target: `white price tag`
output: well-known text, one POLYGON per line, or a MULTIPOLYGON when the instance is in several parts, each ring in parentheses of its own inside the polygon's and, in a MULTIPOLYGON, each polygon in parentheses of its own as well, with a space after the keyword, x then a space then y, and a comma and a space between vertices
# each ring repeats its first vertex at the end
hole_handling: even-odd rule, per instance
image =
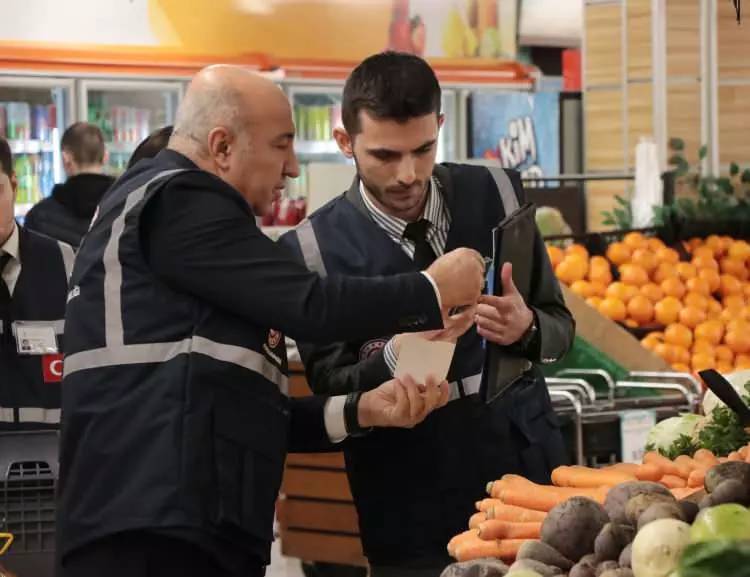
POLYGON ((641 463, 645 450, 646 441, 649 433, 652 428, 656 423, 656 411, 652 410, 633 410, 620 412, 621 452, 622 462, 627 463, 641 463))
POLYGON ((427 376, 431 374, 437 378, 439 382, 446 379, 452 360, 455 348, 455 343, 439 341, 429 341, 414 335, 404 335, 394 376, 400 378, 408 373, 419 384, 425 383, 427 376))

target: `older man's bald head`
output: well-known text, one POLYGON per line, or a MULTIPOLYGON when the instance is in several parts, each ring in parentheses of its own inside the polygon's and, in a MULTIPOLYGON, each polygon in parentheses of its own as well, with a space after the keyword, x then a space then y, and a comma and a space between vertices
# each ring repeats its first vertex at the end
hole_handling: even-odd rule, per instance
POLYGON ((178 110, 174 130, 174 134, 169 147, 184 148, 187 144, 186 139, 192 141, 192 147, 198 146, 197 153, 205 153, 209 134, 214 128, 224 127, 239 133, 249 129, 261 118, 269 108, 278 109, 289 104, 280 88, 271 81, 257 74, 237 66, 225 65, 215 65, 203 69, 195 75, 178 110))

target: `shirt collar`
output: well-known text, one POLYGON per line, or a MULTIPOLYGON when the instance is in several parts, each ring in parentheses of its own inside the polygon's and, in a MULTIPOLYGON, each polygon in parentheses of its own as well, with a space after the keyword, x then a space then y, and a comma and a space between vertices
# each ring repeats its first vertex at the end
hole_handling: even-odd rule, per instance
POLYGON ((14 223, 14 226, 10 236, 6 241, 0 248, 0 254, 10 254, 12 258, 20 262, 19 239, 19 234, 18 225, 14 223))
MULTIPOLYGON (((409 222, 403 219, 386 213, 376 205, 369 195, 365 188, 363 181, 360 179, 359 188, 360 194, 365 205, 368 211, 374 219, 381 227, 385 228, 389 235, 400 240, 409 222)), ((429 185, 427 200, 421 218, 425 219, 433 226, 442 226, 443 200, 434 177, 431 177, 429 185)))

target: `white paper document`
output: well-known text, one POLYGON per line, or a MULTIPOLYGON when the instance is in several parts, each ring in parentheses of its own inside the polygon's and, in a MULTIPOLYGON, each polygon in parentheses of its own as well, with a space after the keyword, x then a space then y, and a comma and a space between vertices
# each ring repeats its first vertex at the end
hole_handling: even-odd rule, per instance
POLYGON ((429 341, 414 335, 404 335, 395 372, 395 377, 400 378, 408 373, 419 385, 425 383, 427 376, 431 374, 435 376, 439 382, 446 379, 452 360, 455 348, 455 343, 440 341, 429 341))

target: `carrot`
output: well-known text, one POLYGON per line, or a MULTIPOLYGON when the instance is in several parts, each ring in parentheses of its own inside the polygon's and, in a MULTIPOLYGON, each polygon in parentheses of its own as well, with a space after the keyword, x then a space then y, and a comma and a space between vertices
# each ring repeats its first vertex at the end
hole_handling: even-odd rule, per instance
POLYGON ((686 481, 682 477, 674 475, 664 475, 659 482, 664 485, 668 488, 672 489, 677 488, 686 488, 686 481))
POLYGON ((738 451, 732 451, 728 456, 728 461, 739 461, 744 460, 738 451))
POLYGON ((479 527, 481 523, 487 520, 487 516, 485 512, 478 512, 471 516, 469 523, 469 529, 475 529, 479 527))
POLYGON ((672 461, 655 451, 651 451, 644 454, 643 462, 647 464, 655 464, 662 470, 663 474, 668 475, 681 476, 685 475, 685 479, 689 475, 689 471, 684 474, 684 470, 672 461))
POLYGON ((747 446, 741 447, 738 451, 743 460, 747 458, 748 454, 748 451, 749 447, 747 446))
POLYGON ((521 546, 528 539, 512 539, 500 541, 485 541, 480 539, 476 539, 464 543, 457 548, 454 557, 459 561, 465 561, 488 557, 500 558, 504 561, 513 561, 518 553, 521 546))
POLYGON ((511 522, 500 520, 487 520, 480 524, 479 529, 479 537, 484 540, 505 539, 540 539, 542 522, 511 522))
POLYGON ((457 547, 462 543, 473 540, 478 539, 478 529, 471 529, 457 535, 452 538, 449 542, 447 547, 448 554, 455 558, 455 552, 457 547))
POLYGON ((702 488, 682 487, 684 488, 673 488, 669 490, 677 500, 682 500, 697 492, 702 491, 702 488))
POLYGON ((652 463, 639 465, 635 475, 637 479, 644 481, 649 481, 656 482, 665 474, 662 470, 658 465, 652 463))
POLYGON ((674 461, 676 465, 686 468, 689 476, 689 473, 696 468, 700 466, 694 459, 687 455, 679 455, 674 461))
POLYGON ((639 464, 631 463, 616 463, 602 468, 605 470, 611 470, 620 471, 635 477, 636 473, 640 466, 639 464))
POLYGON ((497 499, 487 498, 476 502, 476 507, 478 511, 486 512, 490 510, 494 507, 498 505, 502 505, 501 501, 497 499))
POLYGON ((505 504, 499 501, 500 504, 493 507, 486 512, 488 519, 500 519, 506 521, 520 522, 543 521, 547 514, 540 511, 505 504))
POLYGON ((562 466, 556 468, 552 473, 551 477, 554 484, 559 487, 570 487, 593 488, 604 486, 613 486, 623 482, 635 480, 634 476, 619 470, 603 469, 596 469, 578 466, 572 466, 570 467, 562 466))
POLYGON ((714 453, 707 449, 700 449, 696 451, 693 457, 696 461, 704 466, 709 468, 718 464, 719 464, 719 460, 717 458, 714 453))
POLYGON ((699 488, 703 487, 706 473, 707 473, 708 469, 704 467, 700 467, 693 470, 689 476, 687 484, 689 488, 699 488))
POLYGON ((745 462, 750 463, 750 450, 748 450, 747 453, 747 455, 745 459, 745 462))
POLYGON ((719 457, 718 460, 720 464, 728 462, 730 460, 726 457, 719 457))
POLYGON ((587 497, 603 504, 608 489, 602 488, 595 489, 577 488, 564 488, 538 485, 535 489, 521 486, 502 488, 500 497, 506 504, 519 506, 540 511, 548 512, 557 505, 574 496, 580 496, 587 497))

